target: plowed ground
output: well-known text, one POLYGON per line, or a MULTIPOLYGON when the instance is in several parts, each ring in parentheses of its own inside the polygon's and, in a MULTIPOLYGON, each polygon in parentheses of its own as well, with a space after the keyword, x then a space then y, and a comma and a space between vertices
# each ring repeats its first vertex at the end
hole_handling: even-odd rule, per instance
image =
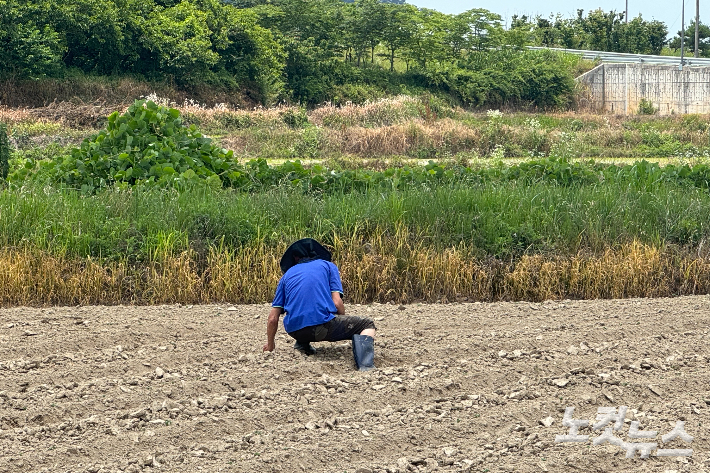
POLYGON ((268 306, 210 306, 13 308, 0 310, 0 472, 127 472, 148 471, 193 472, 381 472, 388 471, 629 472, 705 471, 710 468, 708 429, 710 422, 708 323, 710 319, 710 297, 702 296, 676 299, 526 303, 346 306, 349 314, 371 316, 377 321, 376 370, 365 373, 355 372, 349 342, 316 345, 319 352, 309 359, 294 351, 281 326, 274 354, 262 354, 268 306), (584 428, 579 433, 591 436, 587 443, 555 443, 555 436, 569 433, 562 423, 565 407, 575 406, 574 418, 594 421, 599 407, 629 406, 623 429, 613 433, 625 442, 658 442, 661 448, 693 448, 691 457, 626 458, 620 446, 591 444, 602 432, 584 428), (679 439, 661 445, 661 436, 671 431, 680 419, 694 439, 689 445, 679 439), (634 440, 628 437, 632 419, 640 422, 639 429, 659 431, 653 440, 634 440))

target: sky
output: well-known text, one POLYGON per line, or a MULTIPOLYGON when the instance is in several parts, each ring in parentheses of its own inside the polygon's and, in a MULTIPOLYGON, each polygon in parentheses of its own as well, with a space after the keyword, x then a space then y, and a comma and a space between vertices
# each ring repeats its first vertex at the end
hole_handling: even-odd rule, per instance
MULTIPOLYGON (((559 13, 566 17, 575 17, 577 9, 584 9, 585 12, 601 8, 605 11, 615 10, 622 13, 625 9, 625 0, 549 0, 536 2, 528 0, 477 0, 473 1, 461 0, 407 0, 407 2, 418 7, 430 8, 445 13, 453 14, 476 8, 484 8, 502 16, 506 27, 513 14, 533 16, 540 15, 547 18, 551 13, 555 14, 559 13)), ((629 0, 629 18, 635 18, 640 12, 645 21, 654 19, 665 22, 669 31, 669 36, 674 36, 681 28, 681 14, 682 0, 651 1, 629 0)), ((686 27, 695 16, 695 0, 685 0, 685 21, 686 27)), ((707 2, 701 2, 700 23, 708 23, 702 18, 710 18, 710 8, 707 2)))

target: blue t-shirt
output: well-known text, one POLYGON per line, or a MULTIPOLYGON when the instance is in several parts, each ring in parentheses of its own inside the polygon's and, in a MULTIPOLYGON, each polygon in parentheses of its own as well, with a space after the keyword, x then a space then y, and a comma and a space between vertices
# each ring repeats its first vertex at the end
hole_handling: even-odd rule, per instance
POLYGON ((278 284, 272 306, 284 309, 285 315, 283 323, 286 331, 290 333, 305 327, 323 324, 333 319, 337 309, 332 299, 332 292, 343 292, 342 285, 337 266, 331 262, 323 260, 314 260, 294 265, 283 275, 278 284))

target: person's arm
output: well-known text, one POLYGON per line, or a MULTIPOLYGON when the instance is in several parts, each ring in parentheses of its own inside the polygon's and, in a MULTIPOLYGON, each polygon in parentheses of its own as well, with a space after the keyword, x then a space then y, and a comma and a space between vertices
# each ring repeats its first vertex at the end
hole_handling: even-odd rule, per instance
POLYGON ((329 281, 332 299, 339 315, 345 315, 345 307, 342 299, 343 289, 339 271, 336 265, 331 262, 328 263, 329 281))
POLYGON ((284 313, 284 309, 280 307, 272 307, 268 317, 267 324, 267 343, 263 346, 263 351, 273 351, 275 347, 275 337, 278 327, 280 316, 284 313))
POLYGON ((341 315, 345 315, 345 310, 344 303, 342 299, 341 294, 340 292, 332 292, 331 295, 332 295, 332 299, 335 305, 337 310, 337 314, 341 315))

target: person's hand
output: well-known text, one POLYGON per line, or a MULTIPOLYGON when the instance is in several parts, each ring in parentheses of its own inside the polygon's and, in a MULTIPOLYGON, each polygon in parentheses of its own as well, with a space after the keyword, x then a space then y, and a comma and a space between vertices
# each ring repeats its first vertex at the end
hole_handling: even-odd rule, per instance
POLYGON ((272 352, 275 348, 275 343, 273 342, 267 342, 263 347, 263 351, 265 351, 272 352))

